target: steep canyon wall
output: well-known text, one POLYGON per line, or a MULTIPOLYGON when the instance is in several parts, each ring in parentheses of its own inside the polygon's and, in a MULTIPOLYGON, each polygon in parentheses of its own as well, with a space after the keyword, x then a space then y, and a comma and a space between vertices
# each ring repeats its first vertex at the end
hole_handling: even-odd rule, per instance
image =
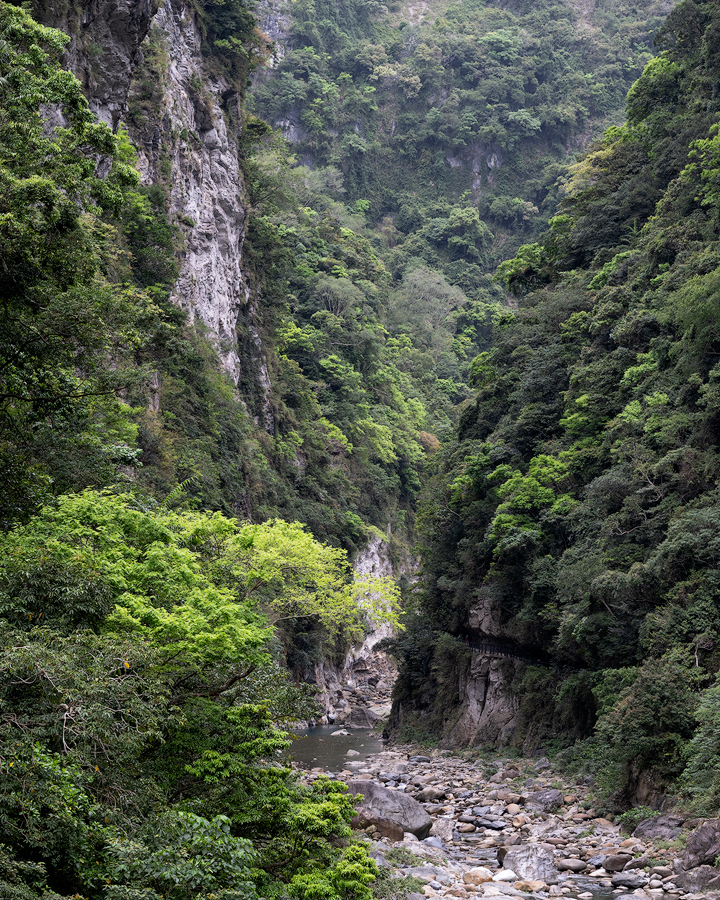
MULTIPOLYGON (((83 85, 89 101, 98 118, 116 128, 124 122, 139 152, 138 164, 144 185, 160 184, 165 192, 170 221, 183 232, 179 254, 180 272, 170 299, 206 328, 225 369, 237 384, 242 370, 236 332, 241 318, 253 349, 246 364, 266 396, 269 386, 267 366, 255 318, 257 312, 243 267, 242 254, 248 204, 238 144, 241 135, 243 99, 236 88, 221 77, 210 77, 203 55, 202 37, 195 10, 183 0, 169 0, 161 5, 153 0, 90 0, 78 9, 59 4, 37 4, 33 12, 39 20, 71 35, 65 61, 83 85)), ((263 426, 272 427, 272 419, 266 412, 263 426)))
MULTIPOLYGON (((142 185, 162 188, 169 220, 178 231, 177 253, 180 272, 169 297, 212 340, 224 368, 237 386, 242 379, 243 394, 253 384, 256 426, 272 435, 274 428, 269 365, 262 338, 262 295, 242 263, 249 203, 242 160, 243 93, 208 65, 197 11, 185 0, 86 0, 78 7, 38 2, 33 12, 38 20, 71 35, 64 61, 82 83, 93 112, 115 130, 125 126, 137 151, 142 185)), ((374 724, 389 708, 389 694, 396 673, 387 655, 375 647, 391 630, 386 625, 371 629, 360 647, 352 647, 341 666, 323 662, 310 674, 320 689, 320 703, 326 715, 349 723, 353 709, 354 724, 374 724)), ((392 566, 383 540, 375 538, 359 553, 354 567, 361 574, 392 575, 392 566)), ((282 53, 282 38, 289 22, 281 6, 276 11, 267 5, 265 26, 282 53)), ((162 384, 159 375, 151 387, 150 406, 156 413, 162 410, 162 384)))

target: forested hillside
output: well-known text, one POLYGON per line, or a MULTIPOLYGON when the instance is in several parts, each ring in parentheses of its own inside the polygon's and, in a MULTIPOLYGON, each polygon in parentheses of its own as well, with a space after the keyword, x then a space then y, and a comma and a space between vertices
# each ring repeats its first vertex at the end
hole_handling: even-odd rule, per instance
POLYGON ((599 5, 584 19, 569 3, 516 4, 505 10, 484 2, 432 3, 421 22, 402 4, 273 1, 262 4, 257 13, 276 38, 275 64, 255 73, 248 106, 288 138, 293 156, 266 138, 251 155, 252 201, 259 215, 251 221, 247 257, 259 273, 268 343, 278 348, 276 439, 283 471, 292 472, 296 451, 308 464, 298 476, 287 478, 275 503, 310 522, 316 533, 354 545, 356 517, 412 541, 417 496, 427 458, 450 433, 473 390, 468 380, 471 361, 488 346, 492 326, 507 310, 507 297, 492 277, 497 264, 535 234, 554 211, 562 164, 608 122, 621 119, 626 92, 652 54, 651 40, 669 3, 599 5), (329 449, 334 465, 318 454, 320 441, 329 449), (323 526, 331 506, 335 523, 323 526))
POLYGON ((607 798, 616 805, 678 786, 704 810, 717 809, 718 533, 718 290, 720 221, 718 217, 720 20, 717 3, 687 1, 673 11, 655 39, 659 54, 628 93, 626 125, 610 129, 588 155, 570 169, 565 196, 548 232, 500 267, 500 276, 518 299, 518 312, 494 330, 492 349, 472 362, 477 398, 464 412, 455 438, 442 449, 422 501, 423 589, 413 633, 404 637, 405 660, 397 695, 399 708, 442 731, 457 719, 457 685, 467 671, 470 657, 451 635, 487 636, 514 643, 534 660, 508 672, 519 707, 514 741, 529 748, 550 739, 566 745, 574 738, 590 738, 574 751, 600 776, 607 798))
MULTIPOLYGON (((0 294, 0 440, 2 499, 0 564, 0 895, 15 900, 69 896, 136 898, 368 897, 376 868, 363 847, 348 842, 353 806, 343 787, 325 780, 304 788, 281 755, 290 742, 283 725, 318 714, 312 687, 292 681, 285 666, 291 627, 312 634, 314 652, 330 656, 364 635, 370 621, 394 621, 397 591, 390 580, 354 578, 345 550, 319 543, 299 520, 255 519, 223 516, 216 507, 240 512, 242 490, 254 495, 247 476, 272 457, 258 449, 260 432, 219 360, 217 341, 171 301, 171 291, 190 242, 170 216, 165 183, 142 185, 128 131, 98 122, 76 78, 60 64, 69 37, 35 22, 24 9, 3 3, 0 7, 0 294)), ((200 20, 215 43, 207 67, 241 83, 259 42, 252 18, 240 3, 200 20)), ((100 45, 90 45, 98 101, 103 70, 121 81, 120 41, 110 70, 100 45)), ((149 26, 152 10, 144 8, 134 21, 149 26)))

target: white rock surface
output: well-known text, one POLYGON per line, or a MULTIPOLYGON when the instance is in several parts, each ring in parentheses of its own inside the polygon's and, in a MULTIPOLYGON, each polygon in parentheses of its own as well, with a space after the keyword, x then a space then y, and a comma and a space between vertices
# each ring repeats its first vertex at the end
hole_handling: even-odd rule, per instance
MULTIPOLYGON (((153 19, 153 27, 164 42, 168 53, 168 63, 163 89, 162 132, 157 120, 137 129, 133 136, 140 144, 139 165, 145 184, 163 181, 161 145, 165 146, 171 163, 170 218, 181 225, 185 239, 179 278, 170 299, 188 312, 191 320, 199 319, 206 327, 217 348, 223 365, 237 383, 240 373, 236 329, 240 311, 248 304, 249 294, 242 268, 242 256, 247 202, 237 145, 238 100, 224 81, 210 79, 206 73, 201 48, 201 38, 192 9, 182 0, 166 0, 153 19)), ((262 363, 258 366, 262 380, 262 363)))

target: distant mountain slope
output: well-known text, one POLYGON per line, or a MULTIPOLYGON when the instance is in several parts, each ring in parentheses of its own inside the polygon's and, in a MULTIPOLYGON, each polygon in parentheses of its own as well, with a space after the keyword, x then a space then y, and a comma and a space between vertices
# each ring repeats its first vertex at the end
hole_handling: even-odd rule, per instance
POLYGON ((512 2, 501 6, 481 0, 390 3, 386 6, 374 0, 295 0, 267 0, 259 9, 260 20, 281 47, 276 65, 259 76, 251 97, 257 112, 284 133, 304 162, 341 167, 350 200, 367 199, 369 219, 393 234, 392 270, 401 270, 409 258, 419 255, 465 289, 474 287, 478 271, 511 254, 520 240, 543 224, 554 207, 553 184, 560 171, 557 164, 608 125, 621 119, 625 94, 650 57, 652 36, 673 4, 667 0, 648 2, 512 2), (470 258, 462 252, 471 235, 442 228, 454 204, 468 205, 469 197, 496 238, 476 241, 470 258))

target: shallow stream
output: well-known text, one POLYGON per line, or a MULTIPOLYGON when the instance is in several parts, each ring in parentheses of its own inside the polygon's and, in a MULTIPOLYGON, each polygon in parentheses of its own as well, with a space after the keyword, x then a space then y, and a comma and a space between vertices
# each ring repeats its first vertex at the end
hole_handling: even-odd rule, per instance
POLYGON ((331 773, 338 773, 350 762, 360 762, 368 756, 375 755, 384 749, 386 745, 381 739, 370 731, 365 729, 348 729, 348 735, 332 736, 332 732, 339 730, 337 726, 331 725, 324 726, 320 725, 292 732, 295 739, 288 751, 289 756, 304 768, 311 769, 317 766, 331 773), (347 750, 356 750, 359 755, 347 756, 347 750))

